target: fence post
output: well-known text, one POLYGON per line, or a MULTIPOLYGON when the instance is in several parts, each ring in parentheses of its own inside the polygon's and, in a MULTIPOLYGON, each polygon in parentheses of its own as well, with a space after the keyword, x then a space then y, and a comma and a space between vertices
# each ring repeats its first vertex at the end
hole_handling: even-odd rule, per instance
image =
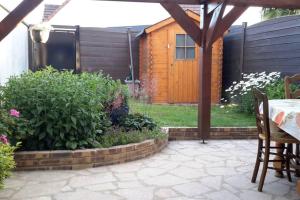
POLYGON ((76 59, 76 64, 75 69, 76 73, 80 73, 82 71, 81 66, 81 59, 80 44, 80 26, 78 25, 76 26, 75 35, 75 46, 76 50, 75 48, 76 57, 75 55, 76 59))
POLYGON ((244 65, 244 56, 245 56, 244 52, 245 46, 246 34, 247 26, 247 22, 243 22, 242 25, 241 41, 241 45, 240 58, 240 63, 239 67, 240 73, 240 78, 241 80, 242 76, 244 65))

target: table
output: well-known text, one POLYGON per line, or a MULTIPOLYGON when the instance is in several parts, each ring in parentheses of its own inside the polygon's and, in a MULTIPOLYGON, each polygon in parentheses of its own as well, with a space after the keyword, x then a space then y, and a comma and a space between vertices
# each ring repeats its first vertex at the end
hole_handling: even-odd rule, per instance
POLYGON ((300 141, 300 99, 281 99, 279 100, 269 100, 269 118, 281 129, 292 136, 300 141))

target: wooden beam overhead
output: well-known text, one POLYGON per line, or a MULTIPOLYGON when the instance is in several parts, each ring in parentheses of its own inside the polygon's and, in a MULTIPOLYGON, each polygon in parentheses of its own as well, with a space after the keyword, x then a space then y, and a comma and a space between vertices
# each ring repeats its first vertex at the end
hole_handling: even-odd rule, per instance
POLYGON ((24 18, 27 15, 43 1, 44 0, 23 0, 20 4, 3 19, 0 23, 0 41, 6 37, 24 18))
POLYGON ((201 46, 201 34, 202 32, 199 27, 194 21, 191 17, 189 17, 186 13, 178 4, 172 3, 161 3, 161 4, 169 13, 175 20, 196 43, 200 46, 201 46))
POLYGON ((248 7, 247 6, 241 7, 236 6, 232 8, 229 13, 225 14, 227 15, 223 17, 223 18, 218 25, 218 27, 215 31, 215 33, 212 39, 212 42, 214 42, 224 34, 237 19, 246 11, 248 7))
POLYGON ((219 7, 222 3, 211 3, 209 4, 208 5, 208 13, 211 13, 212 12, 219 7))
MULTIPOLYGON (((198 5, 202 4, 206 2, 206 0, 105 0, 107 1, 111 1, 128 2, 134 2, 151 3, 168 3, 183 4, 187 4, 198 5)), ((104 1, 102 0, 93 0, 96 1, 104 1)))
POLYGON ((219 29, 219 27, 218 27, 223 17, 225 9, 227 4, 227 0, 224 0, 213 12, 212 17, 210 22, 209 27, 207 31, 207 41, 206 46, 211 46, 213 44, 216 33, 219 29))
MULTIPOLYGON (((249 6, 265 7, 284 8, 288 8, 293 9, 300 8, 300 1, 298 0, 229 0, 228 3, 228 5, 241 6, 249 6)), ((218 3, 222 2, 222 0, 208 0, 208 3, 218 3)))
MULTIPOLYGON (((300 9, 300 1, 298 0, 229 0, 227 5, 240 6, 251 6, 264 7, 285 8, 295 9, 298 8, 300 9)), ((223 1, 221 0, 106 0, 109 1, 132 2, 156 3, 166 3, 187 4, 194 4, 196 5, 208 3, 220 3, 223 1)), ((100 0, 93 0, 96 1, 102 1, 100 0)))

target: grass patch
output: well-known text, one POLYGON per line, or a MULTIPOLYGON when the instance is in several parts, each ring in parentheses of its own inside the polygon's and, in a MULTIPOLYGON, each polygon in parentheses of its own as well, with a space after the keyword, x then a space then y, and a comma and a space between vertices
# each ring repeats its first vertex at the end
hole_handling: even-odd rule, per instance
MULTIPOLYGON (((159 123, 160 126, 189 127, 193 127, 197 126, 197 106, 191 105, 163 105, 147 104, 135 101, 130 101, 130 106, 132 114, 133 113, 137 112, 145 114, 152 118, 159 123)), ((221 109, 220 106, 213 106, 211 111, 212 111, 211 117, 212 121, 212 127, 238 127, 255 126, 254 116, 241 113, 238 113, 235 108, 227 106, 221 109)))

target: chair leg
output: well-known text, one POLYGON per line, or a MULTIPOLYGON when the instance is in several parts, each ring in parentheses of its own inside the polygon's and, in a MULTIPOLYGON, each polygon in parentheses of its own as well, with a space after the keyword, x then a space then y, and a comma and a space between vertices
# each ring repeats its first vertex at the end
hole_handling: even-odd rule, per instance
POLYGON ((285 161, 286 171, 288 179, 289 182, 293 182, 292 181, 290 170, 290 157, 293 152, 292 144, 288 144, 286 151, 286 156, 285 161))
MULTIPOLYGON (((300 154, 299 155, 300 151, 299 144, 296 144, 296 150, 295 155, 296 153, 296 157, 297 159, 298 158, 297 160, 296 158, 296 163, 298 166, 300 164, 298 160, 299 159, 300 154)), ((296 177, 300 177, 300 170, 296 170, 295 175, 296 177)))
POLYGON ((262 153, 261 154, 263 143, 263 141, 259 139, 258 142, 258 148, 256 161, 255 166, 252 177, 251 182, 254 183, 256 182, 257 176, 259 170, 260 164, 260 160, 262 153))
POLYGON ((263 167, 260 179, 258 190, 260 192, 262 192, 263 187, 267 171, 268 167, 269 160, 270 150, 270 144, 267 140, 266 142, 265 147, 265 153, 264 158, 263 167))
POLYGON ((275 177, 282 178, 284 178, 284 175, 282 170, 283 170, 285 164, 284 159, 283 153, 284 153, 285 144, 283 143, 277 143, 279 142, 275 143, 276 147, 280 148, 276 150, 277 155, 273 158, 276 160, 283 160, 279 162, 275 162, 274 161, 273 166, 276 170, 275 177))

